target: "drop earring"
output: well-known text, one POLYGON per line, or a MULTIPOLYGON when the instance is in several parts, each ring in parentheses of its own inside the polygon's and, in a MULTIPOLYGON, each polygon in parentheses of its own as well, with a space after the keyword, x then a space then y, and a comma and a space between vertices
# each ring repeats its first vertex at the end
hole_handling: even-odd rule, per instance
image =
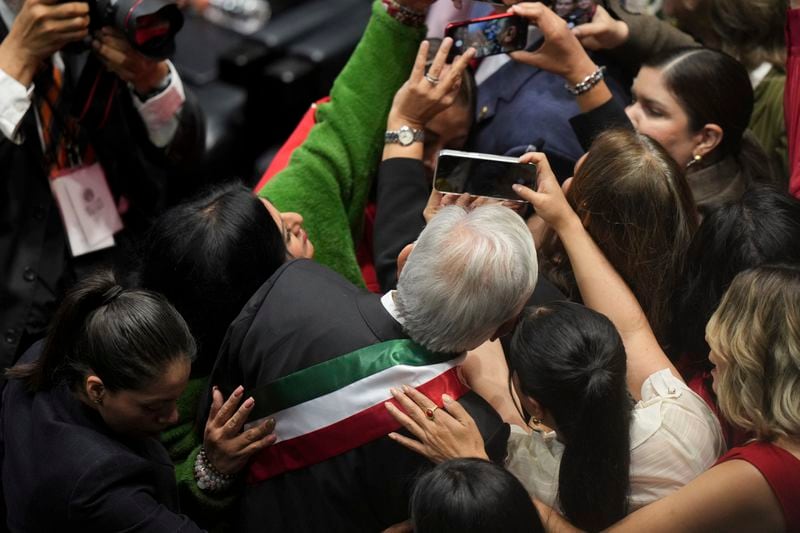
POLYGON ((686 165, 686 169, 688 169, 694 165, 699 164, 703 157, 699 154, 694 154, 692 160, 686 165))

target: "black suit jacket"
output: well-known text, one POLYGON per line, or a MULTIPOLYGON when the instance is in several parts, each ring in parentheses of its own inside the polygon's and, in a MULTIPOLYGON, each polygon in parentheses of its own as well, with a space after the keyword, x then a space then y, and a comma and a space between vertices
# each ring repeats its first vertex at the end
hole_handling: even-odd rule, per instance
MULTIPOLYGON (((131 244, 144 230, 149 220, 162 210, 173 189, 185 184, 185 175, 204 153, 205 131, 202 112, 189 92, 179 117, 179 127, 172 142, 163 150, 152 145, 140 116, 133 105, 130 93, 122 83, 103 129, 86 128, 88 137, 103 167, 115 200, 125 197, 131 207, 123 217, 126 228, 115 236, 118 246, 75 259, 71 257, 62 222, 45 171, 33 104, 24 117, 20 129, 24 139, 20 146, 0 135, 0 368, 9 367, 33 339, 42 334, 64 290, 84 272, 104 263, 124 263, 131 244)), ((62 54, 65 64, 65 88, 73 88, 88 53, 62 54)), ((0 20, 0 41, 6 37, 8 31, 0 20)))
MULTIPOLYGON (((98 413, 79 401, 63 382, 48 392, 29 393, 21 381, 11 380, 4 387, 0 420, 0 441, 3 495, 7 509, 7 525, 10 531, 141 532, 193 532, 201 530, 186 517, 178 514, 177 491, 173 466, 163 446, 155 438, 126 438, 113 434, 102 421, 98 413)), ((41 350, 42 342, 34 345, 22 358, 26 362, 36 360, 41 350)))
MULTIPOLYGON (((338 274, 312 261, 300 259, 285 264, 257 291, 231 326, 210 380, 227 394, 240 384, 248 391, 296 371, 372 344, 406 337, 401 327, 382 306, 379 296, 357 288, 338 274)), ((236 531, 377 531, 408 518, 409 489, 418 473, 430 467, 429 461, 383 436, 361 447, 304 469, 289 472, 245 487, 238 515, 241 520, 236 531)), ((469 393, 458 401, 474 416, 487 444, 487 452, 496 459, 504 458, 509 429, 486 402, 474 393, 469 393)))

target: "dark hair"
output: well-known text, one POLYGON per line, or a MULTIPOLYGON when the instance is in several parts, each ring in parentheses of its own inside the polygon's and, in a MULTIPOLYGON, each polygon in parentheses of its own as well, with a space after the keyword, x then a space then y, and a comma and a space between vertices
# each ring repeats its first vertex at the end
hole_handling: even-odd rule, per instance
MULTIPOLYGON (((666 151, 651 138, 630 130, 608 130, 599 135, 592 144, 585 160, 578 169, 566 196, 589 233, 634 293, 660 342, 667 345, 670 317, 670 303, 693 235, 697 228, 697 217, 690 189, 683 173, 666 151)), ((542 273, 571 299, 579 300, 580 296, 568 257, 556 233, 549 229, 543 237, 540 252, 542 273)))
POLYGON ((503 468, 485 460, 471 458, 446 461, 421 476, 416 482, 410 501, 411 522, 416 533, 475 533, 499 531, 512 533, 517 532, 535 532, 544 531, 540 518, 529 496, 519 480, 503 468))
POLYGON ((633 406, 626 384, 626 354, 621 338, 609 319, 599 313, 575 303, 557 302, 543 308, 525 310, 513 336, 507 358, 510 374, 518 377, 521 393, 536 400, 554 419, 559 437, 564 446, 559 473, 559 503, 566 517, 580 529, 597 530, 605 528, 624 517, 628 508, 630 457, 630 426, 633 406))
POLYGON ((767 155, 752 135, 745 135, 754 106, 754 95, 748 72, 741 63, 726 53, 706 48, 679 48, 653 57, 644 62, 643 67, 658 68, 666 86, 687 114, 690 130, 694 132, 701 130, 706 124, 716 124, 723 130, 723 136, 721 142, 706 159, 711 163, 729 156, 735 159, 746 183, 759 182, 773 182, 767 155))
POLYGON ((141 282, 144 287, 163 293, 184 316, 198 342, 200 355, 193 369, 194 376, 208 374, 229 325, 252 295, 287 258, 286 244, 277 225, 259 198, 241 183, 233 182, 216 187, 164 213, 155 223, 146 242, 141 271, 141 282))
POLYGON ((195 343, 184 320, 163 296, 153 292, 139 289, 123 289, 110 270, 100 270, 80 281, 68 293, 53 318, 39 359, 32 363, 18 365, 6 371, 6 378, 24 380, 31 391, 48 390, 63 380, 73 389, 79 387, 83 379, 91 373, 101 378, 106 389, 112 391, 141 389, 162 373, 169 363, 182 358, 193 359, 195 355, 195 343))
POLYGON ((762 63, 767 62, 781 69, 785 68, 786 52, 784 33, 785 15, 788 5, 787 0, 711 0, 705 22, 719 41, 720 48, 740 60, 746 68, 753 69, 762 63))
POLYGON ((701 367, 710 368, 707 358, 709 347, 705 340, 706 325, 734 277, 742 271, 769 263, 782 262, 800 264, 800 202, 786 193, 766 186, 756 186, 747 191, 739 201, 721 206, 707 214, 690 247, 686 267, 674 306, 674 341, 673 358, 683 354, 690 354, 691 362, 701 367))

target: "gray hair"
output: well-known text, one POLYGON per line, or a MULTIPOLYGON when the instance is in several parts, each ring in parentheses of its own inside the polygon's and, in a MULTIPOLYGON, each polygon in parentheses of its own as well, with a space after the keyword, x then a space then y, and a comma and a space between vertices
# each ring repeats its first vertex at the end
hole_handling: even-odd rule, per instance
POLYGON ((432 351, 456 353, 475 348, 488 339, 505 322, 513 318, 531 295, 537 279, 537 258, 532 236, 523 219, 508 208, 492 205, 480 207, 468 212, 457 206, 444 207, 423 231, 400 274, 395 300, 399 315, 410 338, 432 351))

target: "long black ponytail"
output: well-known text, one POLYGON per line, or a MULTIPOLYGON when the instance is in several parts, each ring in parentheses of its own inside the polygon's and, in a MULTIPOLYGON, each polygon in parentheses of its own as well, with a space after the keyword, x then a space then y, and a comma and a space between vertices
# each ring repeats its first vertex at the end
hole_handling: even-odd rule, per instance
POLYGON ((632 414, 632 402, 626 385, 626 356, 621 339, 613 325, 606 317, 581 305, 565 302, 558 302, 526 313, 516 328, 508 355, 509 369, 518 376, 522 394, 532 397, 552 415, 565 448, 560 464, 559 479, 559 503, 567 518, 578 527, 589 531, 604 529, 627 515, 630 480, 630 425, 632 414))

